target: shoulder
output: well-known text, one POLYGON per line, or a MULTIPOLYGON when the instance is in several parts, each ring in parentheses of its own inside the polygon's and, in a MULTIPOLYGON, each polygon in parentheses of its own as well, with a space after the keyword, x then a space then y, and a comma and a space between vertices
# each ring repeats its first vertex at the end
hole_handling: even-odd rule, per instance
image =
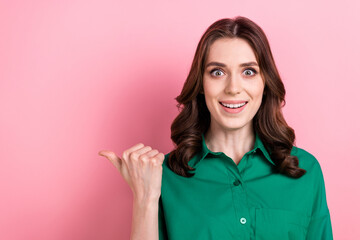
POLYGON ((165 165, 166 165, 167 162, 169 158, 169 156, 171 152, 170 152, 164 155, 163 167, 165 165))
MULTIPOLYGON (((162 164, 163 171, 163 175, 164 173, 168 174, 169 172, 170 176, 175 176, 173 175, 179 176, 183 178, 183 176, 178 174, 171 169, 169 163, 171 153, 175 150, 173 150, 164 155, 164 160, 162 164)), ((199 159, 199 155, 198 154, 194 154, 196 155, 194 156, 189 160, 188 165, 189 166, 195 168, 195 166, 199 159)))
POLYGON ((319 162, 317 158, 311 153, 308 151, 304 149, 299 147, 293 146, 292 150, 291 151, 291 155, 297 157, 299 161, 299 167, 307 171, 307 175, 311 174, 312 175, 322 175, 321 167, 319 162))
POLYGON ((167 169, 164 171, 166 171, 170 170, 171 171, 169 167, 168 163, 169 157, 171 152, 168 152, 168 153, 164 155, 164 160, 162 164, 163 169, 167 169))

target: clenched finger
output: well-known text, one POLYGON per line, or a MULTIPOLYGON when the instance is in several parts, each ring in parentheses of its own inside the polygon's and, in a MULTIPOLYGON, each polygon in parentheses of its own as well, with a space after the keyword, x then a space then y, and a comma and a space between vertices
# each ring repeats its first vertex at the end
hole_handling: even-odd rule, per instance
POLYGON ((140 143, 137 144, 128 149, 123 152, 122 157, 123 160, 127 161, 129 154, 140 149, 144 147, 144 144, 140 143))
POLYGON ((159 151, 155 149, 153 149, 150 151, 145 153, 149 158, 153 158, 155 155, 159 153, 159 151))
POLYGON ((162 164, 164 160, 164 154, 160 152, 161 153, 156 154, 153 158, 152 156, 152 159, 155 159, 156 163, 156 165, 162 165, 162 164))
POLYGON ((144 154, 152 150, 153 149, 149 146, 146 146, 130 153, 129 158, 135 159, 135 160, 139 159, 140 155, 144 154))

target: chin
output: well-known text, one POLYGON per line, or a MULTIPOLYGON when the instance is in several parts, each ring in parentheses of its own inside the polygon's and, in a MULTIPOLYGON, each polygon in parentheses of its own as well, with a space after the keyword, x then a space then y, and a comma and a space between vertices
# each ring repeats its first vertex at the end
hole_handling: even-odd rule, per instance
POLYGON ((245 124, 238 124, 240 123, 235 124, 231 124, 227 123, 228 124, 225 124, 221 126, 223 129, 231 131, 238 130, 244 127, 245 126, 247 125, 245 124))

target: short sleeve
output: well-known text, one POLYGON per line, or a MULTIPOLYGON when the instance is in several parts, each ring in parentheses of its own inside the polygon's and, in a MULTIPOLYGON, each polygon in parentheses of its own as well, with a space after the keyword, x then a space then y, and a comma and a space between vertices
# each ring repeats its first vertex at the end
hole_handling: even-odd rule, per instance
POLYGON ((160 195, 159 202, 158 213, 158 217, 159 235, 159 240, 168 240, 166 225, 164 214, 163 206, 162 201, 162 199, 160 195))
POLYGON ((309 225, 307 235, 307 240, 333 240, 332 227, 331 225, 330 214, 327 203, 326 196, 325 185, 322 171, 320 166, 318 162, 316 161, 313 171, 314 171, 314 189, 313 187, 314 195, 314 201, 311 219, 309 225))

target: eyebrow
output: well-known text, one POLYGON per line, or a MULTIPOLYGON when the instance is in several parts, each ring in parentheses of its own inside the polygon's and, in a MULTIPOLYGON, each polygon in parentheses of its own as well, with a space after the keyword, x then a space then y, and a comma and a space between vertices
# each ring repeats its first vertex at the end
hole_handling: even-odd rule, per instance
MULTIPOLYGON (((226 67, 226 64, 218 62, 211 62, 207 64, 206 67, 206 68, 210 66, 215 66, 226 67)), ((258 66, 258 64, 257 63, 252 61, 253 62, 248 62, 240 64, 239 66, 242 67, 254 66, 258 66)))

